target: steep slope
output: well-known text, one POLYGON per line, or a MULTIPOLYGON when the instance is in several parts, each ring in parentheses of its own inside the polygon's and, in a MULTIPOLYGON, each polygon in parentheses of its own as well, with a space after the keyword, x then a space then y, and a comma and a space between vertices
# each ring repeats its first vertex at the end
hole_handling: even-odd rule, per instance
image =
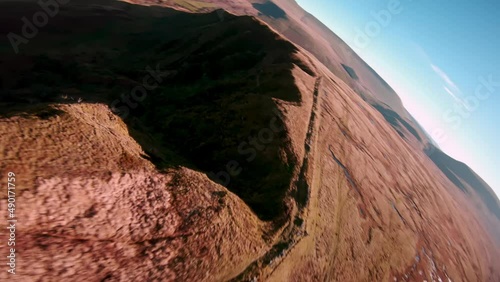
MULTIPOLYGON (((499 281, 500 275, 495 263, 500 253, 465 194, 454 188, 423 151, 417 150, 404 138, 411 130, 392 111, 382 114, 359 96, 354 86, 335 74, 309 52, 289 42, 266 25, 250 16, 236 16, 220 11, 203 14, 191 14, 158 7, 145 7, 109 0, 73 1, 14 57, 7 43, 0 46, 2 90, 0 98, 1 174, 16 170, 20 188, 18 213, 23 222, 18 231, 20 263, 15 281, 58 280, 124 281, 128 280, 201 281, 334 281, 440 280, 499 281)), ((1 2, 1 26, 21 30, 20 14, 37 9, 33 1, 21 6, 1 2)), ((251 6, 279 18, 284 16, 275 7, 251 6)), ((6 217, 5 201, 1 201, 0 217, 6 217)), ((197 2, 191 2, 191 10, 202 5, 197 2)), ((495 217, 491 225, 499 226, 495 217)), ((226 2, 234 6, 240 2, 226 2)))
MULTIPOLYGON (((294 158, 276 101, 300 102, 300 92, 293 82, 292 70, 302 61, 295 57, 296 48, 253 18, 226 16, 222 23, 218 13, 191 15, 164 8, 146 8, 115 1, 74 1, 15 56, 5 40, 1 45, 1 65, 0 126, 2 150, 0 170, 3 175, 12 170, 17 174, 17 216, 23 223, 17 230, 18 255, 17 275, 12 279, 6 271, 0 274, 1 279, 16 281, 46 280, 51 281, 71 279, 91 281, 111 280, 216 281, 227 280, 243 272, 246 267, 270 248, 287 212, 285 195, 289 187, 294 158), (225 170, 233 155, 242 162, 241 178, 262 177, 261 181, 247 181, 255 187, 236 185, 243 182, 235 176, 225 186, 238 193, 239 197, 209 178, 211 171, 225 170), (271 142, 265 134, 265 147, 250 163, 248 154, 238 155, 234 142, 244 142, 263 126, 277 130, 271 142), (131 91, 142 85, 149 90, 147 94, 131 91), (272 222, 262 222, 255 213, 264 218, 278 218, 272 222)), ((2 25, 19 31, 22 26, 18 15, 38 9, 34 0, 22 3, 1 2, 2 25)), ((6 194, 2 194, 0 217, 7 218, 6 194)))
MULTIPOLYGON (((238 273, 264 249, 266 244, 262 239, 264 226, 240 199, 199 172, 182 168, 159 173, 150 162, 144 159, 141 147, 130 137, 125 124, 104 105, 81 103, 68 105, 55 104, 57 114, 40 118, 35 115, 17 116, 2 119, 0 124, 1 144, 6 146, 2 156, 1 172, 14 171, 17 177, 17 218, 23 224, 18 226, 16 240, 18 259, 17 272, 13 279, 6 271, 1 271, 0 278, 5 281, 63 281, 70 279, 97 281, 152 280, 225 280, 238 273), (219 242, 216 249, 210 242, 219 242), (194 264, 199 271, 192 271, 194 264)), ((5 201, 2 200, 0 216, 7 218, 5 201)))
MULTIPOLYGON (((189 11, 209 11, 219 7, 239 15, 254 15, 271 26, 275 30, 297 45, 302 47, 310 53, 366 101, 381 113, 389 124, 414 148, 425 152, 434 151, 435 144, 424 130, 407 111, 403 106, 399 97, 395 91, 343 41, 326 26, 304 10, 293 0, 243 0, 235 1, 213 0, 201 0, 197 2, 209 3, 208 7, 190 7, 189 11)), ((498 205, 498 198, 484 181, 480 179, 468 184, 472 186, 470 197, 471 202, 479 205, 479 212, 488 222, 491 215, 495 216, 498 205), (482 209, 483 204, 488 209, 482 209)), ((128 1, 143 4, 159 4, 179 8, 186 8, 184 1, 166 0, 159 1, 137 0, 128 1)), ((468 167, 454 171, 456 177, 464 179, 472 179, 469 175, 472 170, 468 167)), ((444 175, 450 176, 447 167, 438 162, 434 162, 444 175)), ((449 187, 464 190, 459 182, 451 180, 452 184, 448 183, 449 187)), ((436 159, 429 155, 433 161, 436 159)), ((495 230, 495 235, 500 232, 495 230)))
POLYGON ((341 39, 322 23, 305 11, 293 0, 240 0, 236 1, 214 0, 205 0, 195 1, 201 4, 195 7, 186 1, 168 0, 129 0, 126 2, 151 5, 163 5, 193 12, 199 12, 210 11, 217 8, 221 8, 238 15, 253 15, 267 23, 274 29, 288 39, 311 53, 332 72, 353 88, 356 92, 372 104, 386 106, 394 111, 415 128, 421 138, 425 140, 424 145, 431 142, 423 129, 411 117, 404 107, 397 93, 369 66, 341 39), (344 68, 347 67, 354 71, 350 73, 344 68), (355 73, 354 77, 350 76, 355 73))
POLYGON ((400 137, 378 112, 365 103, 342 81, 325 73, 331 79, 323 79, 318 91, 319 95, 315 123, 316 129, 313 140, 314 154, 309 158, 310 170, 310 201, 307 208, 305 224, 308 235, 295 245, 281 261, 277 261, 268 281, 378 281, 397 280, 422 281, 443 280, 494 281, 499 278, 494 265, 498 250, 475 213, 468 210, 469 200, 456 189, 449 189, 448 180, 433 169, 432 163, 423 152, 415 150, 400 137))
POLYGON ((495 193, 488 184, 465 164, 450 157, 434 146, 430 145, 425 151, 428 156, 449 180, 466 195, 473 204, 481 216, 480 218, 484 223, 488 230, 493 235, 498 245, 500 242, 500 229, 497 225, 497 221, 500 217, 500 202, 495 193))
POLYGON ((476 174, 467 166, 465 164, 455 160, 445 154, 440 150, 434 147, 430 147, 427 152, 427 153, 432 160, 445 174, 453 183, 463 191, 469 193, 473 192, 469 188, 475 189, 478 194, 485 203, 487 208, 496 216, 500 218, 500 205, 494 194, 493 190, 476 174))

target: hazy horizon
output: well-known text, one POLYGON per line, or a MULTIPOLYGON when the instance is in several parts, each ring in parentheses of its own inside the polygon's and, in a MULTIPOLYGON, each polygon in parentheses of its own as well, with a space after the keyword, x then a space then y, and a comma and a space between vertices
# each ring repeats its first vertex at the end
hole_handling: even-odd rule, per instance
POLYGON ((500 167, 500 151, 496 148, 500 135, 496 132, 498 117, 495 105, 500 105, 500 98, 497 93, 500 89, 500 74, 498 68, 500 57, 496 48, 500 42, 500 38, 495 38, 496 27, 500 26, 500 3, 491 3, 487 1, 460 3, 439 3, 431 1, 392 0, 367 2, 314 0, 297 0, 298 4, 325 24, 342 39, 385 80, 397 92, 406 108, 432 137, 445 153, 469 166, 500 196, 500 180, 496 175, 496 167, 500 167))

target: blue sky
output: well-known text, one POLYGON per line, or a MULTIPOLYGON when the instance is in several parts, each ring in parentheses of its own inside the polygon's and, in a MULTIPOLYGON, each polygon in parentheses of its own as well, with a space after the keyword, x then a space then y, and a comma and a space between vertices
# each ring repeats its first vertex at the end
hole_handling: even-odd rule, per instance
POLYGON ((473 1, 397 0, 358 1, 346 0, 296 0, 300 5, 328 26, 352 48, 394 88, 403 101, 404 105, 434 139, 443 150, 451 156, 467 164, 477 173, 500 195, 500 125, 500 0, 477 0, 473 1))

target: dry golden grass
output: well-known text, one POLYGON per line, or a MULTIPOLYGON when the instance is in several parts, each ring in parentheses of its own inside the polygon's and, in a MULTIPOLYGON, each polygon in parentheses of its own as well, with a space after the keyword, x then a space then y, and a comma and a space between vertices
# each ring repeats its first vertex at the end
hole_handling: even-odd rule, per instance
MULTIPOLYGON (((491 239, 471 202, 452 185, 423 152, 414 148, 397 133, 381 114, 360 98, 353 85, 347 84, 305 50, 298 48, 297 59, 290 73, 296 93, 281 92, 266 101, 279 109, 286 128, 286 148, 297 162, 292 169, 292 181, 283 200, 287 207, 280 222, 262 222, 242 199, 211 180, 202 172, 182 166, 161 170, 145 157, 144 149, 132 137, 125 124, 102 103, 51 104, 57 111, 49 111, 48 104, 40 104, 42 111, 0 117, 1 175, 14 170, 18 176, 18 213, 23 222, 18 231, 21 272, 13 281, 101 280, 122 281, 225 281, 229 280, 288 281, 376 281, 411 280, 500 281, 498 266, 499 248, 491 239), (296 190, 305 188, 306 201, 302 201, 296 190), (285 99, 292 94, 300 95, 299 99, 285 99)), ((247 1, 222 1, 224 7, 238 7, 240 13, 246 13, 247 1)), ((290 80, 269 81, 267 87, 280 89, 290 80)), ((5 201, 0 201, 0 217, 6 218, 5 201)), ((150 140, 142 146, 162 143, 157 140, 150 140)), ((282 40, 278 34, 269 40, 282 40)), ((4 271, 0 278, 8 279, 4 271)))
MULTIPOLYGON (((158 173, 152 164, 142 157, 144 153, 139 145, 130 137, 124 124, 104 104, 54 105, 62 112, 47 119, 41 119, 35 116, 5 118, 0 120, 3 143, 1 175, 13 170, 17 176, 17 216, 21 223, 17 230, 18 274, 9 281, 27 281, 37 278, 53 281, 77 277, 99 281, 107 277, 115 280, 134 279, 151 279, 193 281, 217 281, 226 280, 236 275, 265 250, 267 245, 261 237, 267 228, 240 199, 223 187, 212 182, 204 174, 183 168, 158 173)), ((7 217, 5 201, 1 201, 0 217, 7 217)), ((7 279, 8 272, 1 272, 0 279, 7 279)))

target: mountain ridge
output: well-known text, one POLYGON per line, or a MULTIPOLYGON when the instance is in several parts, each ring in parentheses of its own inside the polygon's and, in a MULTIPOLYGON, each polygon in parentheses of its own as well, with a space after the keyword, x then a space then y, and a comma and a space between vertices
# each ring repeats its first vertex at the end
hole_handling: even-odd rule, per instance
MULTIPOLYGON (((3 150, 0 171, 19 170, 20 195, 19 213, 25 220, 19 231, 20 250, 30 270, 22 270, 13 281, 70 279, 100 281, 149 280, 182 281, 318 281, 446 280, 497 281, 500 277, 495 261, 500 251, 489 232, 499 224, 496 217, 482 221, 472 202, 443 174, 421 148, 419 131, 389 106, 376 110, 339 62, 336 75, 316 57, 278 32, 284 18, 262 20, 249 1, 133 1, 170 5, 181 3, 188 12, 159 7, 147 7, 109 0, 92 0, 97 6, 88 7, 88 1, 75 0, 18 56, 0 52, 2 86, 0 123, 1 143, 14 145, 3 150), (148 88, 144 97, 133 89, 148 88), (215 9, 219 6, 229 8, 229 14, 215 9), (154 70, 158 84, 151 88, 154 70)), ((1 17, 5 27, 21 28, 17 17, 1 17)), ((21 12, 13 6, 3 6, 1 11, 11 16, 21 12)))

